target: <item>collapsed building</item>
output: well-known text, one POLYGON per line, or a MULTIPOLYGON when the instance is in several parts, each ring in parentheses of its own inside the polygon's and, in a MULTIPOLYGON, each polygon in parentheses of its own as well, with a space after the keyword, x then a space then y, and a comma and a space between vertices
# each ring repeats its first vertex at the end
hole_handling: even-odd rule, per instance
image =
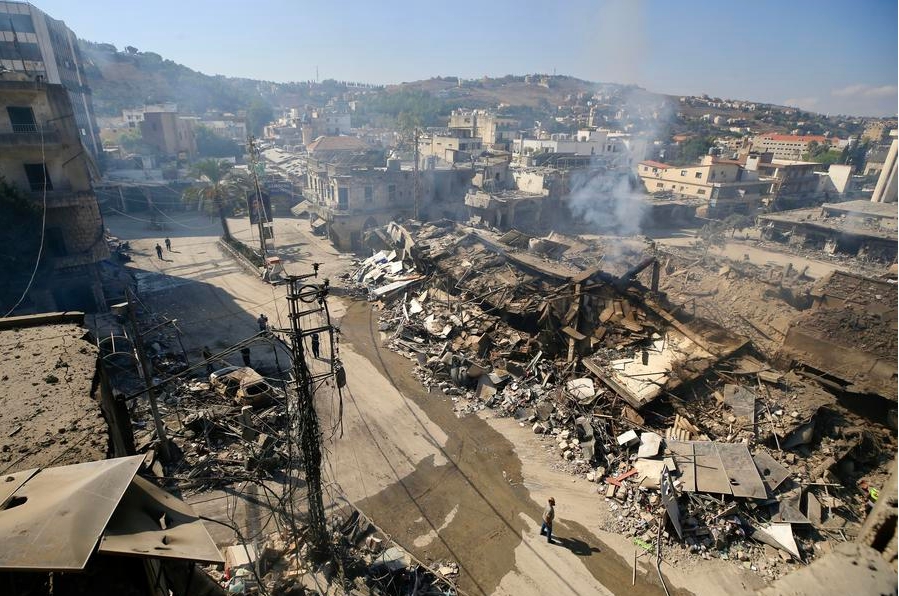
POLYGON ((604 529, 629 536, 644 549, 681 548, 691 557, 730 558, 768 578, 781 577, 795 561, 806 562, 861 534, 861 521, 887 480, 887 465, 896 452, 887 412, 858 413, 842 404, 847 389, 810 370, 775 364, 748 339, 669 301, 661 290, 663 278, 679 271, 651 248, 624 255, 579 239, 554 234, 540 238, 514 230, 501 235, 448 222, 409 223, 377 229, 366 238, 374 252, 347 281, 381 308, 380 329, 387 345, 412 359, 418 377, 431 393, 451 397, 459 415, 488 408, 526 423, 557 453, 568 470, 598 484, 610 514, 600 516, 604 529))

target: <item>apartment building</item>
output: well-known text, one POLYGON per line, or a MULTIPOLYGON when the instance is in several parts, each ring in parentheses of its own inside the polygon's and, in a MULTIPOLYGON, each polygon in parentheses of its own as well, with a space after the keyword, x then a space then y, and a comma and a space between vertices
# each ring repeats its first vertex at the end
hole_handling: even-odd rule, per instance
POLYGON ((191 160, 197 155, 197 150, 193 120, 181 116, 175 111, 145 111, 143 119, 140 123, 141 136, 146 144, 152 147, 161 155, 182 160, 191 160))
POLYGON ((664 193, 683 198, 700 199, 702 204, 697 210, 697 215, 715 218, 724 217, 732 213, 750 214, 754 212, 760 204, 762 195, 767 193, 771 181, 760 180, 757 172, 745 169, 741 163, 733 160, 722 160, 706 155, 700 165, 679 167, 653 161, 642 161, 637 166, 637 172, 647 192, 652 194, 664 193))
POLYGON ((517 119, 498 115, 486 110, 475 109, 477 110, 453 110, 450 117, 449 128, 463 131, 467 131, 469 137, 482 139, 485 148, 507 150, 511 147, 512 142, 517 138, 521 124, 517 119))
POLYGON ((0 70, 5 69, 42 77, 47 83, 63 85, 69 97, 80 141, 95 160, 103 152, 94 113, 91 92, 84 70, 84 61, 77 44, 77 36, 60 20, 54 19, 30 3, 20 2, 0 2, 0 70))
POLYGON ((775 159, 801 160, 808 151, 813 142, 821 145, 836 146, 840 140, 819 135, 791 135, 772 133, 767 133, 754 138, 752 144, 752 151, 760 153, 772 153, 775 159))
MULTIPOLYGON (((109 256, 104 233, 104 226, 91 182, 93 163, 83 150, 81 129, 73 114, 70 94, 64 86, 36 80, 21 72, 0 72, 0 176, 43 215, 46 208, 42 237, 44 246, 37 278, 17 313, 72 310, 92 312, 106 308, 98 265, 109 256)), ((12 271, 7 268, 3 275, 7 283, 15 283, 22 274, 27 278, 31 271, 12 271)))

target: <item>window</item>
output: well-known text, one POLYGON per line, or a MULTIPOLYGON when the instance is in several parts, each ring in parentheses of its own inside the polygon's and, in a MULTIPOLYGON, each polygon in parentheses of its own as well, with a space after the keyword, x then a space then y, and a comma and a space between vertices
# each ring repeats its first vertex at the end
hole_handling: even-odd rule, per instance
POLYGON ((372 202, 373 198, 373 190, 372 186, 368 186, 364 187, 364 198, 365 202, 372 202))
POLYGON ((658 182, 656 186, 658 188, 659 188, 663 187, 663 183, 662 182, 658 182))
POLYGON ((388 202, 392 203, 396 202, 397 194, 395 185, 391 184, 392 185, 388 185, 388 202))
POLYGON ((26 175, 28 179, 31 190, 36 192, 46 190, 52 190, 52 184, 47 171, 45 164, 39 163, 37 164, 24 164, 26 175))
POLYGON ((680 173, 681 176, 686 176, 687 174, 687 170, 681 170, 680 173))
POLYGON ((700 179, 702 178, 702 172, 700 171, 695 173, 695 178, 700 179))
POLYGON ((338 189, 338 208, 344 210, 348 208, 348 189, 340 187, 338 189))
POLYGON ((56 256, 58 257, 68 255, 63 234, 61 228, 48 228, 46 231, 46 246, 52 256, 56 256))
POLYGON ((12 127, 13 133, 30 133, 37 132, 37 128, 32 107, 22 107, 8 106, 7 110, 12 127))
POLYGON ((697 194, 701 195, 705 195, 706 194, 706 190, 704 189, 698 189, 697 192, 697 194))

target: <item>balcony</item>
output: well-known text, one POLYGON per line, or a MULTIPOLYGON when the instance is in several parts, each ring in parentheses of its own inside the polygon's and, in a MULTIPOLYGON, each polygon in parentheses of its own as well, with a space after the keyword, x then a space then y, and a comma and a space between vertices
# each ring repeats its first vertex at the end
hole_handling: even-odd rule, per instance
POLYGON ((50 127, 44 127, 43 134, 37 124, 13 124, 6 126, 0 127, 0 146, 7 147, 14 147, 18 146, 22 147, 48 145, 61 143, 61 136, 57 129, 51 125, 50 127))

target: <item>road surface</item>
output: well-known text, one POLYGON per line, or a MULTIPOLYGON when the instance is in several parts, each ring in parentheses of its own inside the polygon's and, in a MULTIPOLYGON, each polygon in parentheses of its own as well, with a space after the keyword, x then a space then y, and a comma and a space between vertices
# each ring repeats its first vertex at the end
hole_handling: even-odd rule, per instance
MULTIPOLYGON (((472 415, 457 419, 444 395, 428 395, 411 373, 411 362, 381 347, 376 315, 368 304, 332 296, 329 302, 341 328, 339 353, 348 374, 344 393, 342 436, 326 431, 325 454, 326 498, 351 500, 399 543, 424 561, 451 560, 460 564, 459 586, 468 594, 626 594, 638 596, 663 593, 654 567, 642 556, 635 586, 631 586, 633 546, 625 538, 600 533, 595 516, 596 507, 605 506, 595 486, 550 469, 533 433, 510 420, 494 420, 472 415), (557 497, 556 544, 550 545, 538 535, 540 515, 547 496, 557 497)), ((219 350, 256 333, 257 315, 265 313, 274 327, 287 327, 284 287, 274 288, 249 274, 218 248, 219 223, 200 217, 178 215, 163 232, 149 230, 140 215, 105 217, 112 234, 131 241, 142 300, 156 312, 179 320, 187 351, 196 358, 204 345, 219 350), (158 259, 153 248, 166 236, 171 237, 173 251, 158 259)), ((326 241, 308 234, 308 223, 293 219, 276 219, 276 241, 291 273, 306 273, 314 262, 323 263, 322 276, 334 276, 348 265, 348 257, 337 252, 326 241)), ((672 594, 683 594, 750 593, 753 577, 738 576, 726 563, 708 567, 701 578, 668 565, 662 566, 672 594)), ((323 391, 317 402, 324 430, 330 428, 338 412, 335 391, 323 391)), ((253 358, 271 366, 274 358, 271 349, 253 348, 253 358)), ((250 242, 250 231, 247 223, 232 220, 232 232, 250 242)))

